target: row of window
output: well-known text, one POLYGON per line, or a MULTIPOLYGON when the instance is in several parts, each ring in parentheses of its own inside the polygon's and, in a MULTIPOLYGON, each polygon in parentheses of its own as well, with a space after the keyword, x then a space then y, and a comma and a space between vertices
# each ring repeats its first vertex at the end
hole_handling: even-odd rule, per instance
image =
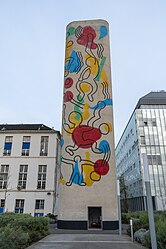
MULTIPOLYGON (((151 111, 153 111, 153 109, 162 109, 166 109, 166 105, 141 105, 141 109, 152 109, 151 111)), ((150 110, 146 110, 148 111, 150 110)), ((158 111, 159 110, 157 110, 157 111, 158 111)))
POLYGON ((142 179, 139 180, 139 179, 135 182, 130 184, 129 187, 129 191, 133 188, 131 187, 135 188, 139 186, 142 186, 142 179))
POLYGON ((162 162, 161 155, 147 155, 148 160, 148 164, 151 165, 162 165, 162 162))
MULTIPOLYGON (((121 161, 117 164, 117 168, 119 168, 125 164, 123 163, 127 162, 125 161, 129 159, 128 158, 131 154, 134 149, 135 151, 135 149, 138 144, 138 140, 134 142, 134 147, 133 145, 131 150, 130 148, 129 151, 121 158, 122 159, 118 161, 121 161)), ((117 157, 118 159, 118 156, 117 157)))
MULTIPOLYGON (((161 155, 151 154, 153 155, 147 155, 148 161, 148 165, 162 165, 162 162, 161 155)), ((136 166, 135 163, 134 164, 127 168, 123 173, 125 175, 127 175, 132 172, 133 168, 134 170, 136 166)), ((127 159, 126 156, 125 156, 117 166, 117 168, 121 168, 120 167, 122 164, 124 169, 124 165, 123 162, 127 159)))
MULTIPOLYGON (((36 200, 35 201, 35 211, 34 216, 38 216, 38 215, 42 216, 44 213, 44 206, 45 200, 43 199, 38 199, 36 200), (43 212, 38 213, 37 210, 43 210, 43 212)), ((23 199, 16 199, 15 202, 15 213, 23 213, 24 211, 25 200, 23 199)), ((0 212, 1 214, 4 210, 5 204, 5 199, 1 199, 0 202, 0 212)))
POLYGON ((128 132, 128 136, 127 134, 126 137, 123 143, 120 148, 118 153, 117 155, 118 157, 120 153, 121 155, 121 153, 126 146, 127 143, 130 137, 131 136, 135 135, 133 134, 133 130, 131 129, 129 133, 128 132))
MULTIPOLYGON (((130 156, 133 151, 134 151, 138 144, 138 138, 135 142, 134 140, 133 143, 131 147, 131 149, 128 145, 129 150, 128 151, 124 157, 124 160, 127 160, 125 159, 129 157, 127 156, 130 156)), ((123 147, 121 147, 116 156, 117 158, 122 155, 123 151, 123 147)))
MULTIPOLYGON (((38 172, 37 185, 37 189, 45 189, 46 187, 46 181, 47 165, 38 165, 38 172)), ((20 165, 19 172, 18 183, 18 187, 17 185, 18 190, 25 189, 26 189, 26 185, 28 172, 28 165, 20 165)), ((10 176, 9 175, 9 165, 1 165, 0 168, 0 189, 7 189, 9 180, 8 182, 10 176)))
POLYGON ((130 173, 136 168, 136 164, 134 162, 133 165, 132 165, 125 170, 124 170, 123 174, 125 175, 123 176, 126 176, 130 173))
MULTIPOLYGON (((23 136, 22 145, 21 157, 22 156, 29 156, 30 150, 30 143, 31 137, 29 136, 23 136)), ((13 136, 6 136, 5 139, 4 147, 3 156, 9 156, 11 155, 12 147, 13 136)), ((40 149, 40 156, 47 156, 48 152, 48 138, 50 137, 46 136, 41 136, 40 149)))
POLYGON ((157 125, 156 118, 148 118, 150 119, 146 118, 145 117, 142 121, 142 116, 139 120, 138 118, 139 122, 139 126, 151 126, 156 127, 157 125))

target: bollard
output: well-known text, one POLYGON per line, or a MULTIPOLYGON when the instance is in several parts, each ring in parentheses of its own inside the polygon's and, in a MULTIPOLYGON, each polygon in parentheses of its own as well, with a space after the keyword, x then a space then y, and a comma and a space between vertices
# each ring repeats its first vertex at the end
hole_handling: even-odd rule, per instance
POLYGON ((133 229, 133 221, 134 220, 130 219, 130 224, 131 234, 131 238, 132 242, 134 242, 133 229))

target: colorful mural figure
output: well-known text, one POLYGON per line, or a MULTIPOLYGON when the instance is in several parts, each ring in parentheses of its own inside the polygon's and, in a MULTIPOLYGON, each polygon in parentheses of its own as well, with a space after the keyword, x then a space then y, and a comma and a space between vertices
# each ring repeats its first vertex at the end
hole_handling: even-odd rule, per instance
POLYGON ((108 27, 102 24, 99 29, 94 26, 79 26, 75 27, 69 25, 67 31, 64 82, 63 118, 62 127, 62 139, 61 144, 62 148, 61 169, 61 183, 69 187, 75 184, 81 186, 91 186, 95 183, 99 183, 104 176, 109 172, 111 165, 111 157, 110 134, 112 131, 112 125, 107 118, 109 112, 111 113, 112 104, 110 75, 107 75, 107 65, 109 65, 109 55, 106 54, 105 49, 106 39, 108 39, 108 27))

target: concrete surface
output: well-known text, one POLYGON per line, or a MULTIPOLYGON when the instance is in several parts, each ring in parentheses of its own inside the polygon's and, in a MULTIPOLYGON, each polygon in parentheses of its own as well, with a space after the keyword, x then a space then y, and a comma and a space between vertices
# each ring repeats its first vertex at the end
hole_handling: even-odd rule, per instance
POLYGON ((126 235, 121 236, 117 234, 51 234, 26 249, 79 249, 131 249, 146 249, 140 245, 136 243, 132 243, 130 237, 126 235))

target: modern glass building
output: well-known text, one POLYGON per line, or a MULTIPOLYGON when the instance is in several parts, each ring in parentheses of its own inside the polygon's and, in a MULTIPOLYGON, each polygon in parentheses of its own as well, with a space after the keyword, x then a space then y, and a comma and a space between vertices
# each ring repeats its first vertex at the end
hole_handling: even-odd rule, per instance
POLYGON ((150 176, 151 190, 154 209, 159 210, 166 210, 166 91, 160 91, 158 92, 151 92, 139 99, 139 100, 132 114, 116 147, 116 158, 117 176, 120 177, 121 187, 121 191, 122 207, 128 208, 128 210, 146 210, 147 207, 146 202, 146 197, 142 153, 147 153, 149 172, 150 176))

